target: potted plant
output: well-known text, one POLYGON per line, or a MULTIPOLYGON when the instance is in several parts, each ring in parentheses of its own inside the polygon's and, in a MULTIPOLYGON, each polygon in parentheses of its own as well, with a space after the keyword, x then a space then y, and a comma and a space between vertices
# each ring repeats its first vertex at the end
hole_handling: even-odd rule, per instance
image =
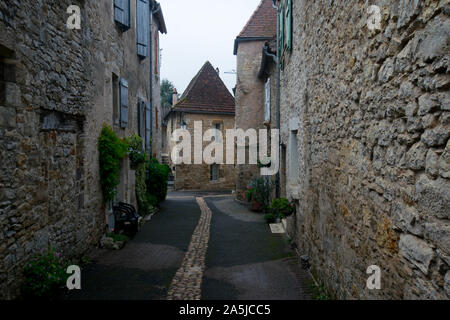
POLYGON ((260 212, 267 211, 269 204, 270 195, 272 191, 273 186, 270 180, 266 178, 261 177, 257 177, 252 180, 249 185, 249 188, 246 195, 247 199, 251 201, 251 209, 256 212, 260 212))
POLYGON ((295 205, 285 198, 277 198, 272 201, 270 208, 271 213, 275 216, 277 220, 280 220, 293 214, 296 210, 295 205))

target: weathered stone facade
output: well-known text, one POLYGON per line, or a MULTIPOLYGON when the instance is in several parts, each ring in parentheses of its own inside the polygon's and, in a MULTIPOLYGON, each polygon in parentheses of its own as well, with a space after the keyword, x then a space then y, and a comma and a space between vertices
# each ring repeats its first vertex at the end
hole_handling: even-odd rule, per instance
POLYGON ((174 186, 176 190, 201 190, 216 191, 233 190, 235 186, 235 164, 226 164, 226 131, 235 129, 235 100, 220 78, 217 69, 214 69, 210 62, 206 62, 188 86, 179 101, 174 98, 174 105, 166 118, 167 130, 166 137, 170 157, 169 162, 174 175, 174 186), (191 147, 191 156, 190 163, 176 163, 175 156, 182 156, 185 150, 177 153, 175 147, 180 141, 174 141, 175 131, 183 128, 189 132, 191 147), (204 160, 203 153, 213 141, 223 144, 223 159, 219 160, 219 163, 209 164, 204 160), (213 129, 218 130, 222 135, 214 134, 209 141, 205 134, 213 129), (202 150, 198 150, 195 144, 197 136, 202 143, 202 150), (214 139, 222 139, 220 142, 214 139))
MULTIPOLYGON (((34 255, 51 245, 67 257, 79 256, 98 243, 107 223, 106 211, 99 182, 99 167, 97 143, 100 132, 104 123, 112 125, 119 136, 124 137, 138 131, 137 109, 138 99, 149 100, 150 65, 149 58, 141 59, 136 54, 136 31, 134 25, 136 14, 136 1, 131 1, 131 28, 126 31, 119 30, 114 20, 113 1, 25 1, 8 0, 0 2, 0 52, 1 56, 0 103, 0 298, 12 298, 18 296, 23 265, 34 255), (117 110, 114 110, 116 90, 114 86, 115 77, 129 80, 129 110, 128 125, 125 129, 119 128, 117 110), (67 8, 73 4, 81 8, 81 30, 70 30, 65 26, 68 18, 67 8)), ((117 199, 135 204, 134 174, 125 158, 122 164, 121 184, 117 199)), ((154 103, 159 104, 159 80, 154 80, 154 103)), ((152 36, 162 30, 156 18, 152 36)))
MULTIPOLYGON (((261 53, 266 41, 249 41, 240 43, 237 52, 237 69, 236 100, 236 128, 245 130, 252 129, 258 130, 264 128, 264 82, 258 76, 259 69, 261 64, 261 53)), ((258 176, 260 171, 257 165, 249 163, 248 151, 250 147, 247 140, 246 151, 246 164, 238 164, 236 167, 236 193, 240 194, 246 190, 247 186, 251 179, 258 176)))
MULTIPOLYGON (((276 36, 276 12, 272 5, 272 0, 262 0, 249 20, 246 25, 235 40, 234 53, 237 59, 237 80, 235 96, 236 102, 236 128, 244 130, 253 129, 257 130, 265 128, 264 123, 264 99, 265 79, 260 79, 259 74, 261 63, 263 48, 266 42, 276 36)), ((236 166, 236 192, 239 196, 246 190, 251 179, 258 176, 260 171, 257 165, 249 163, 248 151, 250 147, 247 142, 246 149, 246 164, 240 164, 236 166)))
POLYGON ((289 231, 296 241, 300 252, 309 256, 315 274, 340 298, 448 299, 450 252, 450 184, 449 61, 450 7, 448 1, 417 0, 351 1, 325 1, 295 0, 293 4, 293 50, 285 54, 281 82, 281 142, 287 146, 288 196, 298 202, 297 214, 289 219, 289 231), (381 290, 366 289, 367 269, 371 264, 381 267, 381 290), (367 26, 368 16, 367 9, 372 4, 381 7, 381 31, 370 31, 367 26), (293 152, 298 158, 298 169, 288 160, 293 152), (294 170, 298 174, 291 180, 294 170))
MULTIPOLYGON (((202 164, 197 164, 187 165, 189 164, 172 165, 174 176, 174 186, 176 190, 193 190, 220 191, 233 190, 235 187, 235 165, 219 164, 219 175, 217 180, 213 180, 211 176, 211 166, 203 162, 202 164)), ((192 136, 192 160, 194 160, 194 126, 195 122, 202 124, 202 134, 204 135, 207 130, 214 128, 214 124, 220 124, 224 142, 223 153, 225 158, 226 146, 226 130, 233 130, 235 123, 234 115, 204 114, 184 113, 183 120, 186 124, 186 128, 192 136)), ((172 122, 175 130, 181 127, 179 114, 170 114, 168 131, 172 133, 172 122)), ((172 150, 176 143, 170 140, 170 150, 172 150)), ((203 142, 203 151, 211 143, 203 142)), ((171 136, 169 132, 168 137, 171 136)))

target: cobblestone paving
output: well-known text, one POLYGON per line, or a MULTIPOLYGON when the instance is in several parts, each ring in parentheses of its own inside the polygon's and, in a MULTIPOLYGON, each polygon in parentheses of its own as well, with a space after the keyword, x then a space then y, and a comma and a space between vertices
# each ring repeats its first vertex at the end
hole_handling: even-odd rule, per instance
POLYGON ((210 235, 210 229, 212 212, 203 198, 197 197, 196 200, 201 210, 201 215, 197 226, 193 234, 188 250, 185 255, 181 265, 172 281, 167 298, 169 300, 201 300, 201 288, 203 275, 205 268, 205 258, 210 235))

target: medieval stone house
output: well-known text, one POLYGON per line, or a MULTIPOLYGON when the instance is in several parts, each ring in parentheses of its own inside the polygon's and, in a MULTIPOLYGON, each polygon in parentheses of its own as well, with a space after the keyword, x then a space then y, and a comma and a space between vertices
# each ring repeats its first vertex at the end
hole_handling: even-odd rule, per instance
MULTIPOLYGON (((158 112, 160 102, 159 91, 159 33, 167 33, 160 5, 154 0, 96 1, 26 1, 6 0, 0 2, 0 245, 0 298, 10 298, 17 295, 23 266, 36 253, 51 246, 69 257, 81 255, 89 248, 97 244, 108 223, 107 208, 103 202, 99 181, 98 138, 104 124, 110 125, 121 138, 137 132, 144 138, 147 152, 159 157, 158 143, 160 136, 157 125, 162 121, 158 112), (70 5, 77 5, 81 10, 81 30, 71 30, 65 25, 69 16, 67 10, 70 5), (150 7, 155 11, 150 16, 150 7), (150 143, 153 137, 153 150, 150 143)), ((117 199, 135 204, 134 173, 129 170, 129 162, 126 158, 123 162, 117 199)))
MULTIPOLYGON (((210 62, 206 62, 197 74, 192 80, 179 100, 174 99, 175 104, 166 119, 167 127, 168 149, 171 153, 177 143, 172 138, 175 129, 183 129, 188 130, 191 136, 192 151, 192 158, 193 162, 195 149, 194 142, 195 132, 194 134, 195 125, 200 125, 202 136, 210 129, 215 129, 221 133, 222 139, 217 134, 213 139, 218 142, 223 139, 223 152, 225 156, 226 141, 225 134, 227 129, 233 130, 235 125, 235 102, 233 97, 210 62)), ((171 156, 171 164, 175 179, 175 190, 201 190, 218 191, 235 189, 235 166, 218 163, 207 164, 203 159, 197 164, 174 164, 171 156)), ((203 141, 203 149, 212 142, 203 141)))
MULTIPOLYGON (((265 128, 264 122, 270 125, 270 120, 266 121, 263 107, 265 99, 265 82, 258 77, 261 64, 262 52, 266 42, 272 39, 276 36, 276 11, 272 6, 272 0, 263 0, 253 14, 241 32, 236 38, 234 48, 234 53, 237 57, 237 66, 236 103, 236 128, 245 130, 252 129, 258 130, 265 128)), ((246 160, 246 164, 238 164, 236 170, 236 191, 238 195, 245 191, 250 180, 259 174, 259 168, 254 164, 248 164, 248 150, 251 146, 247 145, 246 160)))
MULTIPOLYGON (((246 61, 260 61, 260 79, 256 80, 255 67, 246 69, 238 65, 238 76, 236 122, 241 122, 240 116, 242 79, 254 77, 248 86, 262 88, 261 79, 269 79, 271 116, 276 116, 276 91, 276 63, 270 55, 277 52, 281 70, 280 91, 281 169, 281 193, 296 203, 297 213, 288 218, 287 231, 297 245, 299 254, 309 258, 313 273, 332 293, 341 298, 449 299, 450 295, 450 191, 449 58, 448 35, 450 31, 449 4, 441 1, 385 1, 380 6, 381 24, 379 29, 369 29, 368 5, 351 1, 332 2, 283 0, 279 2, 280 46, 267 40, 265 52, 256 52, 246 61), (381 269, 381 290, 367 289, 367 268, 374 265, 381 269)), ((265 106, 262 100, 266 94, 260 91, 259 113, 263 114, 265 106)))

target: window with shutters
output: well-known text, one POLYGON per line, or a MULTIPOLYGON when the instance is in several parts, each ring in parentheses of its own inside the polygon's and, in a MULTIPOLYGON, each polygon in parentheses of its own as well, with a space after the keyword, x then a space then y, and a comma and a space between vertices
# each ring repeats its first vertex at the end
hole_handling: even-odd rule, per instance
POLYGON ((145 105, 145 146, 146 150, 148 153, 151 152, 150 147, 151 143, 151 113, 150 104, 148 101, 145 105))
POLYGON ((155 64, 155 75, 158 75, 159 71, 159 36, 158 32, 155 32, 154 37, 154 46, 155 64))
POLYGON ((137 39, 137 55, 143 58, 148 57, 149 49, 149 0, 136 0, 136 25, 137 31, 136 29, 137 39))
POLYGON ((210 166, 210 181, 218 181, 220 177, 219 176, 220 168, 218 164, 214 164, 210 166))
POLYGON ((279 15, 280 25, 280 31, 279 41, 281 56, 283 55, 284 41, 285 30, 284 21, 285 16, 284 14, 283 7, 279 15))
POLYGON ((128 83, 124 78, 120 79, 120 125, 123 129, 127 127, 129 122, 129 118, 128 116, 129 110, 128 83))
POLYGON ((270 78, 269 78, 266 83, 265 86, 265 122, 268 123, 271 121, 271 83, 270 78))
POLYGON ((292 0, 286 0, 285 17, 285 48, 287 51, 291 51, 292 47, 292 0))
POLYGON ((112 77, 112 85, 113 105, 113 124, 115 125, 119 125, 120 115, 120 82, 119 77, 115 74, 113 72, 112 77))
POLYGON ((130 0, 114 0, 114 18, 116 22, 122 31, 125 31, 129 29, 131 24, 130 23, 131 19, 130 0))
POLYGON ((221 142, 221 123, 215 123, 213 127, 215 129, 214 136, 214 142, 221 142))
POLYGON ((145 125, 144 120, 145 108, 145 104, 143 100, 139 98, 138 101, 137 109, 138 129, 138 135, 143 139, 145 139, 145 125))

